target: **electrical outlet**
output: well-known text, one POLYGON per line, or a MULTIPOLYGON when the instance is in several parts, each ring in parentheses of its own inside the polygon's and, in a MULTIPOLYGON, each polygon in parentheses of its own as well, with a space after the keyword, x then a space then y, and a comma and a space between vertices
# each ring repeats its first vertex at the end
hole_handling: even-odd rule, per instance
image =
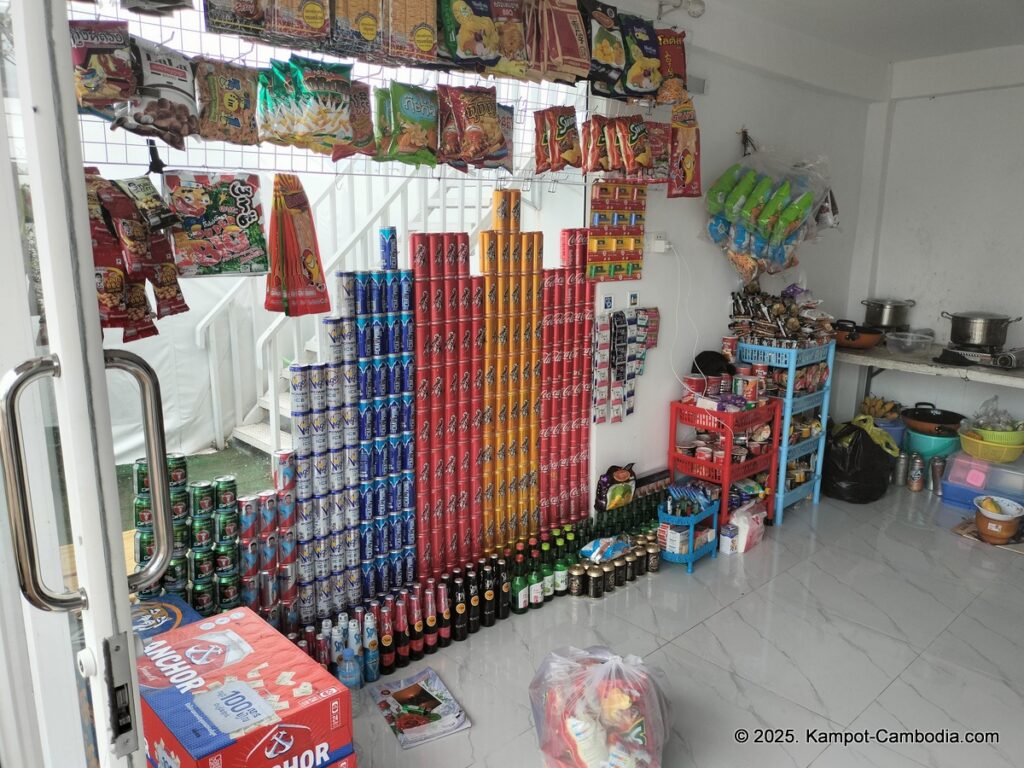
POLYGON ((628 295, 628 304, 630 307, 634 307, 638 306, 638 292, 630 292, 628 295))
POLYGON ((605 296, 603 300, 603 308, 606 310, 613 310, 613 296, 605 296))
POLYGON ((655 232, 650 234, 649 239, 649 248, 652 253, 659 254, 668 253, 670 244, 665 232, 655 232))

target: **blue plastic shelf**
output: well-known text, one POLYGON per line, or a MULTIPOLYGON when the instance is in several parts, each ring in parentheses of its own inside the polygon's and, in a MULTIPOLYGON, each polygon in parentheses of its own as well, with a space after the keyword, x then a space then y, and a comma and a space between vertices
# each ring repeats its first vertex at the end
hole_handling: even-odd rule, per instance
POLYGON ((783 409, 783 413, 785 413, 787 403, 791 414, 801 413, 821 406, 824 401, 826 396, 830 394, 830 384, 814 393, 798 396, 795 395, 788 399, 780 398, 784 401, 783 409))
POLYGON ((765 363, 772 367, 787 368, 794 366, 798 368, 824 361, 829 358, 830 352, 834 347, 834 342, 830 344, 806 349, 792 350, 746 344, 739 344, 738 354, 739 360, 745 363, 765 363))
POLYGON ((671 553, 661 550, 660 557, 669 562, 686 565, 688 574, 693 572, 693 564, 704 557, 710 554, 713 559, 717 558, 718 548, 719 544, 718 539, 718 533, 716 529, 714 538, 694 552, 685 554, 677 554, 671 553))
POLYGON ((659 522, 672 525, 687 526, 695 526, 712 515, 717 515, 720 509, 720 501, 715 501, 708 507, 702 511, 694 515, 688 516, 678 516, 658 511, 659 522))
POLYGON ((817 450, 821 441, 819 436, 810 438, 789 446, 787 455, 789 460, 794 460, 810 454, 817 450))
POLYGON ((815 475, 812 479, 780 495, 783 507, 788 507, 804 499, 808 496, 813 494, 820 480, 820 476, 815 475))
POLYGON ((685 516, 672 515, 659 510, 658 514, 660 523, 686 527, 690 528, 689 535, 690 546, 694 543, 695 528, 698 524, 710 518, 714 535, 710 542, 686 554, 673 554, 661 549, 661 556, 669 562, 686 565, 688 574, 693 572, 693 564, 710 553, 713 559, 717 558, 718 550, 719 524, 718 524, 721 502, 717 501, 695 515, 685 516))

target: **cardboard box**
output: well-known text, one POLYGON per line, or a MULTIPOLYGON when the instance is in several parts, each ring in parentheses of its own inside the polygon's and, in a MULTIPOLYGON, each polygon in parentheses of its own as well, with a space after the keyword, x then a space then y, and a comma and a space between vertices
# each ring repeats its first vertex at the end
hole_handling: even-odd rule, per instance
POLYGON ((144 640, 199 620, 201 616, 195 611, 182 598, 168 594, 157 598, 140 601, 132 605, 131 613, 133 631, 144 640))
POLYGON ((148 765, 164 768, 354 768, 350 696, 347 688, 248 608, 240 608, 151 637, 138 661, 138 668, 148 765))

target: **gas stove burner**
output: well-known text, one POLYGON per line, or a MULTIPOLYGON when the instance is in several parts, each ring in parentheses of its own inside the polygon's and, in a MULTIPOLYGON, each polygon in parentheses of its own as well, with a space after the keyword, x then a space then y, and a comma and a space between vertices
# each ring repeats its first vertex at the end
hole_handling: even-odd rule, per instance
POLYGON ((1024 348, 1020 348, 1005 350, 1000 348, 987 346, 958 345, 950 343, 946 349, 972 363, 988 367, 1007 369, 1015 369, 1024 367, 1024 348))

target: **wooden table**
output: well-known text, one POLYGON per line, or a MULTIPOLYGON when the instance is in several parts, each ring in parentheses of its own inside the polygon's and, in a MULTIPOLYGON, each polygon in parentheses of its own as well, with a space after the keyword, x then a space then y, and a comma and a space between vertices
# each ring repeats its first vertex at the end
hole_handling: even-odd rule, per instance
POLYGON ((959 366, 937 363, 932 360, 940 355, 945 347, 933 344, 927 354, 911 355, 890 351, 882 345, 869 350, 837 349, 835 361, 865 367, 868 373, 864 391, 864 397, 870 396, 873 379, 886 370, 895 370, 909 373, 953 378, 1024 390, 1024 369, 1008 370, 977 365, 969 366, 959 366))
MULTIPOLYGON (((72 545, 61 545, 60 550, 60 556, 65 585, 70 589, 77 589, 77 568, 75 560, 74 549, 72 545)), ((135 529, 122 532, 122 540, 125 559, 129 573, 134 571, 135 564, 134 553, 134 539, 135 529)))

